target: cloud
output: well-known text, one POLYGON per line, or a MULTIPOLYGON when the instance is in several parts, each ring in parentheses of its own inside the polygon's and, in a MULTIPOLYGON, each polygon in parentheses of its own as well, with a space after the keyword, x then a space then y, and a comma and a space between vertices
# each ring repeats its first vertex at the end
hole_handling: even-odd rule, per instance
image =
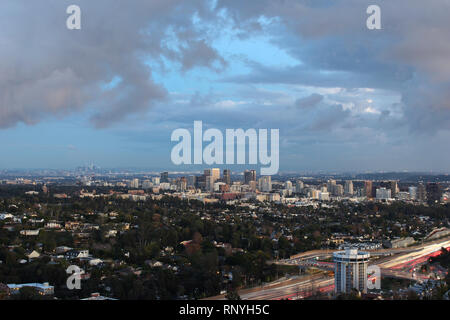
POLYGON ((154 81, 148 61, 154 61, 159 64, 172 63, 179 66, 185 72, 200 66, 218 70, 226 66, 226 62, 210 44, 208 34, 198 31, 193 15, 204 22, 212 18, 210 5, 206 1, 158 0, 149 1, 131 0, 125 2, 120 0, 72 0, 44 0, 39 1, 7 0, 0 2, 0 26, 1 34, 0 47, 0 128, 14 127, 17 123, 34 124, 48 117, 61 117, 74 112, 85 110, 91 114, 91 122, 97 127, 106 127, 131 115, 145 113, 150 107, 167 99, 167 89, 154 81), (72 4, 80 5, 82 12, 82 30, 66 30, 66 8, 72 4), (106 91, 102 85, 119 76, 122 82, 106 91))
POLYGON ((297 99, 295 105, 296 103, 296 106, 302 109, 305 109, 316 106, 317 104, 323 100, 323 96, 319 94, 314 93, 309 96, 305 98, 297 99))
POLYGON ((218 7, 226 11, 230 19, 243 28, 263 17, 273 22, 265 27, 266 32, 271 33, 274 43, 301 62, 295 67, 271 68, 253 63, 251 72, 227 78, 227 81, 239 83, 279 83, 321 87, 368 88, 395 90, 401 93, 404 113, 404 120, 415 133, 449 129, 448 123, 450 106, 448 95, 450 88, 450 44, 445 40, 450 32, 448 20, 450 13, 450 3, 439 0, 428 0, 425 7, 422 0, 378 1, 382 15, 382 30, 371 31, 366 28, 366 8, 373 2, 366 0, 330 1, 288 0, 281 2, 273 0, 251 1, 245 2, 234 0, 218 0, 218 7))

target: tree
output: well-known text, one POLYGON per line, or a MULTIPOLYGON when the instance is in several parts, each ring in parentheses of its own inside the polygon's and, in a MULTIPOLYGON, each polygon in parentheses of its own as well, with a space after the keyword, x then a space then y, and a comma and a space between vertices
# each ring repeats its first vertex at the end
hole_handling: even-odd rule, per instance
POLYGON ((15 298, 13 299, 22 300, 45 300, 48 298, 46 298, 40 294, 39 293, 37 289, 32 287, 21 287, 18 294, 13 296, 15 298))

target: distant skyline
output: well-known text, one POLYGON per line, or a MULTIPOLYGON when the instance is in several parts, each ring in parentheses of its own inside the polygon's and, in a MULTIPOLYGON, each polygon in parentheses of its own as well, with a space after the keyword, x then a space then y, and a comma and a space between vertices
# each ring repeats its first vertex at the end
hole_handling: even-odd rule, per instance
MULTIPOLYGON (((227 166, 197 166, 194 168, 188 168, 184 170, 176 167, 172 169, 161 167, 162 168, 148 167, 99 167, 98 165, 94 171, 99 172, 107 171, 118 172, 127 172, 131 174, 147 173, 160 174, 167 171, 170 174, 176 175, 191 174, 203 174, 205 169, 218 168, 222 171, 225 169, 231 170, 232 175, 243 175, 245 170, 256 170, 257 172, 258 167, 250 167, 246 166, 240 167, 235 167, 231 169, 234 166, 227 166)), ((372 170, 354 171, 348 170, 344 171, 328 170, 319 170, 315 171, 303 170, 291 171, 287 170, 278 172, 276 175, 307 175, 318 176, 345 176, 368 175, 378 175, 389 174, 401 176, 404 175, 427 175, 432 176, 445 175, 450 175, 450 171, 408 171, 404 170, 400 171, 380 171, 372 170)), ((0 173, 5 172, 24 172, 28 171, 32 172, 45 171, 58 171, 77 172, 83 168, 88 168, 83 166, 76 166, 78 167, 56 168, 1 168, 0 173)), ((258 172, 257 176, 261 176, 258 172)))
MULTIPOLYGON (((1 149, 0 169, 29 168, 70 169, 91 161, 103 168, 150 168, 173 171, 198 171, 207 166, 177 167, 171 163, 170 152, 174 144, 170 140, 171 131, 178 128, 192 129, 193 120, 202 120, 204 127, 280 129, 280 172, 402 172, 400 171, 450 173, 450 48, 448 44, 450 5, 439 0, 422 1, 418 0, 379 1, 357 0, 260 0, 256 1, 218 0, 169 1, 113 0, 5 0, 0 3, 0 130, 1 149), (71 4, 80 5, 83 21, 81 30, 66 30, 66 7, 71 4), (382 30, 368 30, 366 8, 372 4, 378 4, 382 11, 382 30)), ((240 171, 240 166, 210 166, 240 171)))

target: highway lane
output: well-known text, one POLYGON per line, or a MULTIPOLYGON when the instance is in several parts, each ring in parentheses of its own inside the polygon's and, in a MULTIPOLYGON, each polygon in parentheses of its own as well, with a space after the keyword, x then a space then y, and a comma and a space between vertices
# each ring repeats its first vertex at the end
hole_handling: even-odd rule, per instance
MULTIPOLYGON (((248 289, 239 291, 242 300, 269 300, 290 299, 303 298, 315 291, 328 292, 334 290, 334 278, 322 275, 318 276, 305 276, 287 280, 274 282, 259 288, 248 289)), ((422 280, 426 278, 422 275, 413 275, 408 271, 417 264, 425 262, 430 256, 438 254, 442 247, 450 248, 450 241, 447 237, 446 239, 435 241, 417 246, 408 248, 394 249, 383 249, 383 254, 395 254, 390 257, 385 257, 378 265, 382 272, 382 276, 404 278, 414 280, 422 280)), ((278 261, 278 263, 285 264, 294 265, 307 262, 321 255, 329 256, 332 252, 328 251, 320 252, 316 251, 298 255, 293 259, 278 261)), ((225 299, 223 295, 222 296, 212 297, 208 299, 220 300, 225 299)), ((322 267, 329 267, 329 262, 322 267)))
MULTIPOLYGON (((448 240, 443 242, 429 245, 425 245, 425 246, 413 252, 401 255, 395 256, 385 262, 378 264, 380 268, 395 268, 400 269, 407 266, 408 262, 417 260, 424 257, 427 257, 435 253, 438 253, 441 249, 443 247, 447 248, 450 247, 450 240, 448 240)), ((425 262, 420 260, 416 262, 425 262)))
POLYGON ((328 277, 323 277, 318 279, 312 280, 306 280, 302 282, 287 285, 275 288, 269 289, 263 289, 259 291, 247 294, 241 295, 241 299, 246 300, 277 300, 285 298, 295 298, 298 294, 299 298, 303 298, 311 294, 320 289, 325 287, 334 285, 334 278, 328 277))

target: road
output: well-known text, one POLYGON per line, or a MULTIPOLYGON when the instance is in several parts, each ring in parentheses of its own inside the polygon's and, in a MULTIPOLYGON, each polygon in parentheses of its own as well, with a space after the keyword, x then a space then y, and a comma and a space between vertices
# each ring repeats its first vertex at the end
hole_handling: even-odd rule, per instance
MULTIPOLYGON (((371 253, 372 256, 378 255, 383 256, 377 264, 381 270, 382 276, 402 278, 413 280, 423 280, 427 278, 422 275, 413 274, 412 270, 418 265, 426 261, 429 257, 438 255, 442 247, 450 248, 450 238, 435 241, 408 248, 386 249, 382 249, 371 253)), ((334 290, 334 278, 321 274, 319 275, 295 277, 290 279, 273 282, 261 287, 249 289, 240 290, 239 294, 243 300, 269 300, 292 299, 302 299, 307 297, 314 292, 330 292, 334 290)), ((323 258, 330 257, 333 251, 323 250, 316 250, 293 256, 289 259, 278 261, 275 263, 287 265, 310 265, 325 269, 329 269, 333 267, 334 263, 315 261, 316 257, 323 258)), ((224 295, 209 298, 206 300, 225 300, 224 295)))
MULTIPOLYGON (((287 280, 270 283, 257 288, 245 289, 238 292, 242 300, 270 300, 293 299, 302 299, 314 293, 318 290, 322 292, 331 292, 334 288, 334 278, 321 275, 315 275, 311 276, 306 276, 296 277, 287 280)), ((225 300, 224 295, 204 299, 207 300, 225 300)))

